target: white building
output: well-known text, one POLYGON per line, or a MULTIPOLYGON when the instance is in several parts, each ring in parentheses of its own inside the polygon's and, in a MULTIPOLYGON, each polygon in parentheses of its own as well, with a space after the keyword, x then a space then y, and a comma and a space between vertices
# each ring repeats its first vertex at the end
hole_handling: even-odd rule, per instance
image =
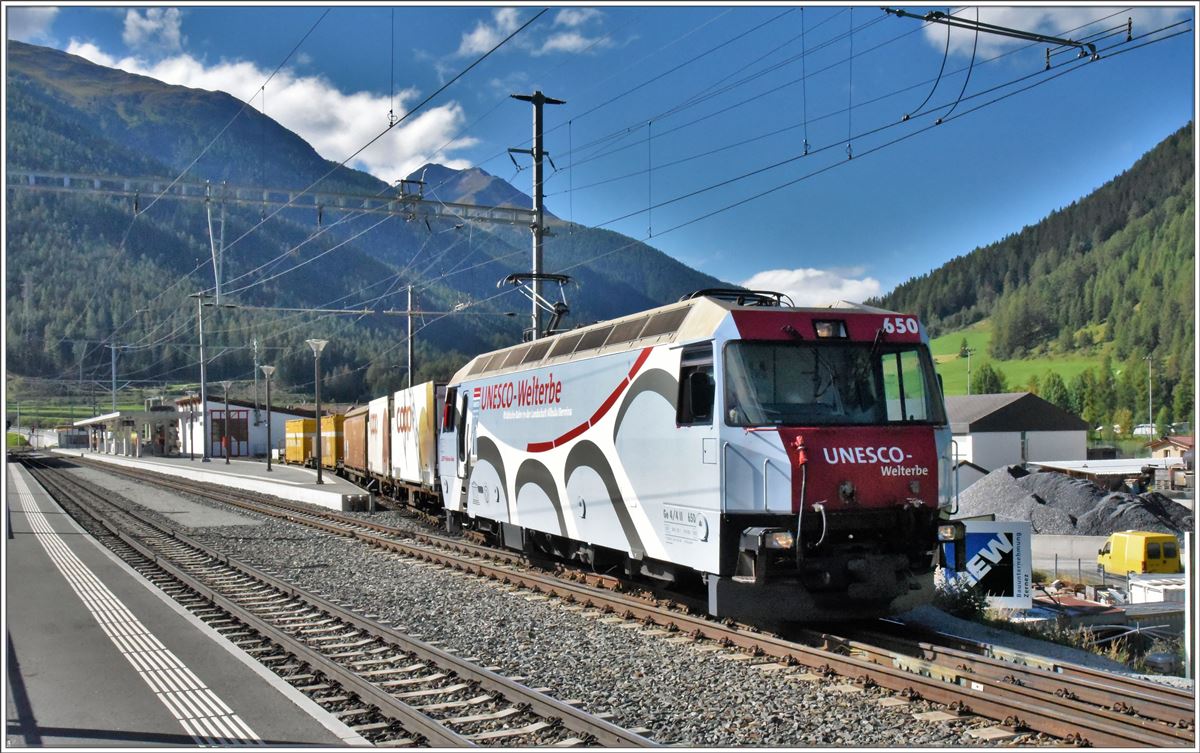
MULTIPOLYGON (((266 456, 268 451, 266 413, 265 406, 256 406, 250 401, 229 399, 229 457, 266 456)), ((204 436, 204 428, 199 397, 186 397, 175 400, 178 417, 180 445, 174 450, 182 455, 202 455, 204 436)), ((285 443, 285 422, 295 418, 314 418, 314 411, 292 408, 271 408, 271 444, 282 453, 285 443)), ((223 457, 222 440, 225 417, 225 401, 209 398, 208 407, 212 429, 209 439, 210 457, 223 457)))
POLYGON ((1086 459, 1087 432, 1088 426, 1083 420, 1030 392, 946 397, 946 406, 955 444, 955 459, 960 471, 959 488, 964 489, 980 477, 979 471, 990 472, 1001 466, 1037 461, 1086 459))

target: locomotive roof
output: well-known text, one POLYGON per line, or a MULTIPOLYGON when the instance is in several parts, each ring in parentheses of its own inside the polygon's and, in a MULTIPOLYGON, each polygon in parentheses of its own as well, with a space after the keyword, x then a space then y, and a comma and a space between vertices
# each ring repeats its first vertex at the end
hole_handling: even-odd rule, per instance
MULTIPOLYGON (((451 383, 457 383, 469 377, 474 378, 566 362, 584 355, 588 357, 666 344, 711 338, 728 313, 735 310, 763 310, 762 306, 740 306, 732 301, 705 296, 682 301, 619 318, 581 327, 529 342, 481 354, 470 361, 451 378, 451 383)), ((833 309, 866 313, 894 313, 887 310, 840 300, 826 307, 785 307, 769 310, 819 312, 833 309)))

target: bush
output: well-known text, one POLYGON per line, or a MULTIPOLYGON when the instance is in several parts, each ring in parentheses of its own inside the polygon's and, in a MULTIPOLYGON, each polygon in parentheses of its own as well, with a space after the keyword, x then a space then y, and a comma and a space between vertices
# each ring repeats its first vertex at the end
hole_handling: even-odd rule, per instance
POLYGON ((941 567, 935 571, 935 589, 933 602, 936 607, 952 615, 960 618, 979 621, 983 618, 987 608, 987 594, 965 577, 949 578, 941 567))
POLYGON ((1031 582, 1037 584, 1046 584, 1050 582, 1049 574, 1045 571, 1034 569, 1031 573, 1031 582))

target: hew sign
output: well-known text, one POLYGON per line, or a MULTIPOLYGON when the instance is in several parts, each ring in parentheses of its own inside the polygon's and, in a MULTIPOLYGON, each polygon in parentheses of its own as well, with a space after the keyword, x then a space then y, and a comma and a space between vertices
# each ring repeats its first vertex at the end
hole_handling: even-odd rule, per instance
POLYGON ((962 558, 947 557, 947 562, 958 562, 962 568, 953 572, 954 577, 963 577, 989 594, 989 606, 999 608, 1026 609, 1032 607, 1031 578, 1031 524, 1027 522, 1005 521, 964 521, 965 529, 964 553, 962 558))

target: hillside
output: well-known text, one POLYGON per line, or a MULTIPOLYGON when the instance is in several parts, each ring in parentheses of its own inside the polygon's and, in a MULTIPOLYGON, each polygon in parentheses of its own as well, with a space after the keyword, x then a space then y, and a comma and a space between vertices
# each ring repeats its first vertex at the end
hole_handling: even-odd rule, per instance
MULTIPOLYGON (((13 190, 7 191, 7 343, 9 372, 30 377, 108 376, 109 354, 103 345, 115 327, 128 321, 117 342, 140 346, 121 352, 122 379, 195 380, 195 307, 186 296, 213 284, 203 206, 162 200, 131 223, 131 201, 13 190), (27 297, 22 282, 32 280, 27 297)), ((294 133, 227 94, 185 88, 99 66, 61 51, 8 41, 6 120, 8 168, 91 174, 175 177, 239 113, 184 178, 297 189, 306 187, 336 166, 294 133)), ((497 295, 496 280, 528 267, 529 228, 479 225, 456 227, 393 218, 373 227, 381 218, 326 211, 320 228, 309 210, 288 210, 258 226, 266 211, 256 207, 229 208, 225 288, 239 304, 257 306, 403 308, 405 287, 415 285, 419 307, 441 311, 497 295)), ((302 340, 318 335, 332 340, 323 361, 334 374, 328 386, 334 399, 356 400, 399 384, 404 357, 402 316, 326 317, 233 309, 214 313, 214 341, 219 345, 209 378, 247 379, 254 366, 248 343, 254 336, 278 364, 281 387, 311 383, 311 358, 302 340)), ((546 265, 551 271, 575 266, 568 325, 617 316, 672 301, 684 292, 721 284, 650 247, 610 232, 569 225, 546 243, 546 265)), ((467 356, 518 340, 524 317, 452 316, 423 321, 418 342, 419 376, 444 378, 467 356)), ((479 169, 458 171, 431 164, 422 169, 431 194, 445 201, 530 206, 526 194, 479 169)), ((321 190, 376 193, 387 185, 357 170, 338 168, 320 185, 321 190)), ((495 314, 527 311, 525 300, 511 293, 477 309, 495 314)))
POLYGON ((1190 361, 1194 337, 1193 304, 1194 249, 1193 226, 1195 185, 1193 127, 1190 123, 1143 156, 1131 168, 1082 199, 1009 236, 950 261, 935 270, 909 280, 873 303, 920 315, 935 335, 962 328, 986 317, 993 317, 992 355, 1001 358, 1023 355, 1056 342, 1061 352, 1086 344, 1076 334, 1092 325, 1105 324, 1101 342, 1113 342, 1117 359, 1167 350, 1171 356, 1190 361))
POLYGON ((935 338, 934 350, 950 394, 961 394, 966 385, 966 362, 958 354, 963 343, 974 350, 976 370, 998 367, 1009 388, 1044 391, 1049 380, 1055 401, 1092 421, 1130 424, 1134 415, 1143 423, 1149 400, 1149 372, 1143 357, 1154 356, 1155 423, 1191 421, 1195 338, 1195 192, 1193 124, 1189 123, 1138 160, 1132 167, 1087 196, 994 243, 954 259, 931 272, 909 280, 871 304, 920 315, 935 338))

